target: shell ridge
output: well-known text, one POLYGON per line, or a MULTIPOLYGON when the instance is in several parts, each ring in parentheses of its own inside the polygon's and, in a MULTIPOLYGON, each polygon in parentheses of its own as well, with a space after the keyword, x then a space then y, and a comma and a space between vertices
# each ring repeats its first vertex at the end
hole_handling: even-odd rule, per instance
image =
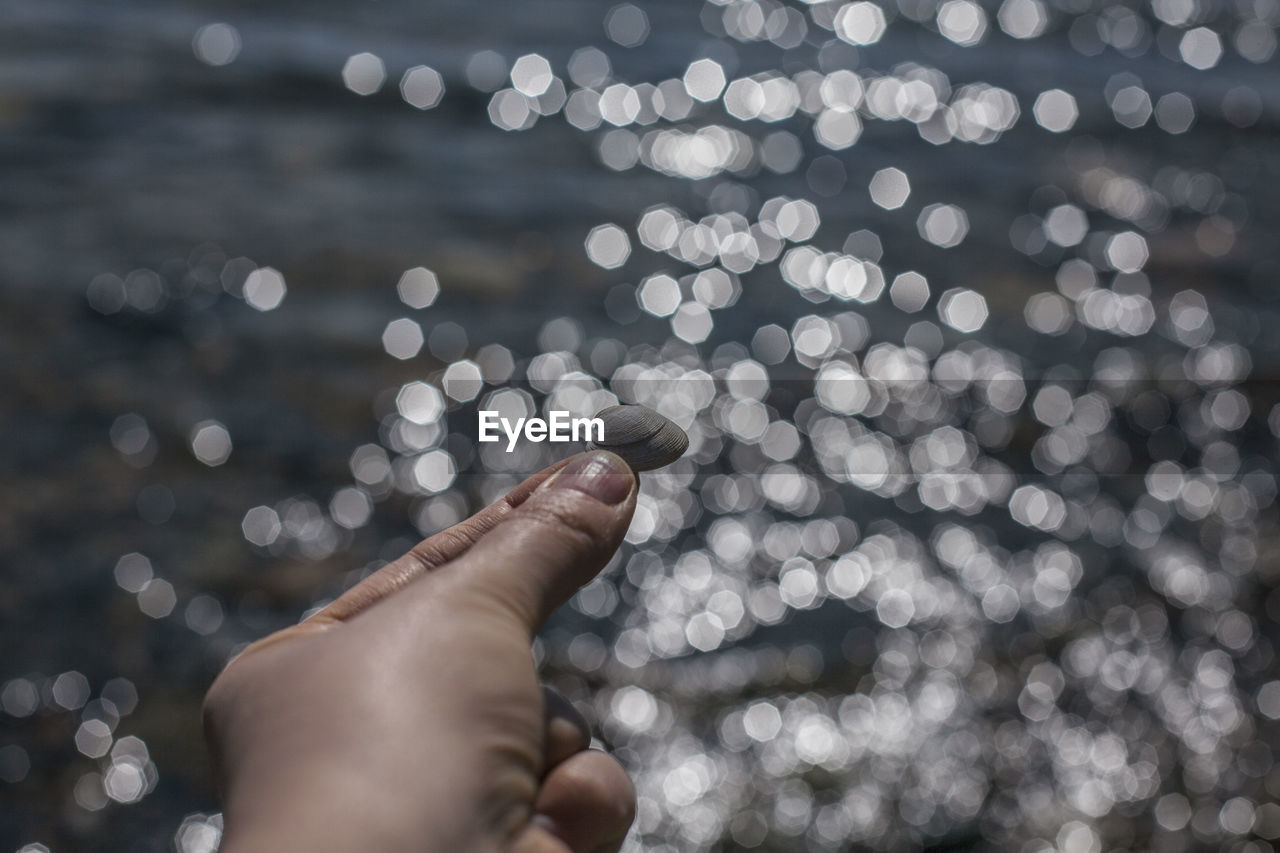
POLYGON ((688 447, 688 437, 680 427, 662 415, 645 407, 636 405, 617 405, 602 410, 595 415, 604 423, 604 434, 602 440, 588 443, 589 448, 606 450, 621 456, 634 471, 652 470, 667 465, 680 457, 688 447))

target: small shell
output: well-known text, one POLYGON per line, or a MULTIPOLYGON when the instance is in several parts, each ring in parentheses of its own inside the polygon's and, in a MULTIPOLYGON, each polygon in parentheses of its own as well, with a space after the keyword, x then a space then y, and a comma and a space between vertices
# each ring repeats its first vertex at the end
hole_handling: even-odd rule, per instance
POLYGON ((660 468, 680 458, 688 447, 688 437, 682 429, 670 420, 645 407, 632 405, 618 405, 601 410, 595 415, 604 423, 604 435, 601 441, 588 443, 590 448, 610 451, 623 458, 633 470, 638 472, 660 468))

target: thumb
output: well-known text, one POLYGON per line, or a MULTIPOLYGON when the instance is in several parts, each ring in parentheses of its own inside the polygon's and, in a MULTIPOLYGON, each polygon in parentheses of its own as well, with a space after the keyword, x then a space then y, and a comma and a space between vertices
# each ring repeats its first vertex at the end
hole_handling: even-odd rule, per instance
POLYGON ((602 570, 622 541, 636 508, 637 477, 620 457, 602 450, 579 455, 543 484, 518 507, 459 558, 445 567, 452 576, 451 581, 473 601, 477 599, 507 610, 532 637, 554 611, 602 570))

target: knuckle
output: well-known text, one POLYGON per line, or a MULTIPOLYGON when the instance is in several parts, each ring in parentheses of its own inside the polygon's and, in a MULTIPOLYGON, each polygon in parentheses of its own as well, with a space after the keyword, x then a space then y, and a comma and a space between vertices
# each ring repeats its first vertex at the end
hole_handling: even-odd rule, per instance
POLYGON ((512 520, 525 526, 534 534, 543 531, 550 531, 573 552, 592 555, 604 549, 603 537, 593 524, 579 512, 561 501, 529 501, 512 520))
POLYGON ((459 553, 472 543, 473 539, 459 532, 452 527, 416 544, 409 552, 411 556, 425 572, 430 572, 449 560, 453 554, 459 553))

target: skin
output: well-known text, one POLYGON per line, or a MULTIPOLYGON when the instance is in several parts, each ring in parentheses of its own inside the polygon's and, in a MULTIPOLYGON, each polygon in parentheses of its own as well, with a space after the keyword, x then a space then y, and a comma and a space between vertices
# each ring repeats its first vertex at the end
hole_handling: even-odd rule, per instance
POLYGON ((602 569, 621 542, 636 506, 636 476, 615 455, 598 451, 574 457, 540 472, 470 519, 427 539, 308 620, 256 642, 229 664, 208 691, 204 719, 224 804, 224 853, 290 850, 326 851, 502 851, 506 853, 593 853, 618 850, 634 815, 635 791, 622 766, 603 752, 588 749, 587 727, 567 702, 539 685, 530 651, 531 640, 548 616, 602 569))

